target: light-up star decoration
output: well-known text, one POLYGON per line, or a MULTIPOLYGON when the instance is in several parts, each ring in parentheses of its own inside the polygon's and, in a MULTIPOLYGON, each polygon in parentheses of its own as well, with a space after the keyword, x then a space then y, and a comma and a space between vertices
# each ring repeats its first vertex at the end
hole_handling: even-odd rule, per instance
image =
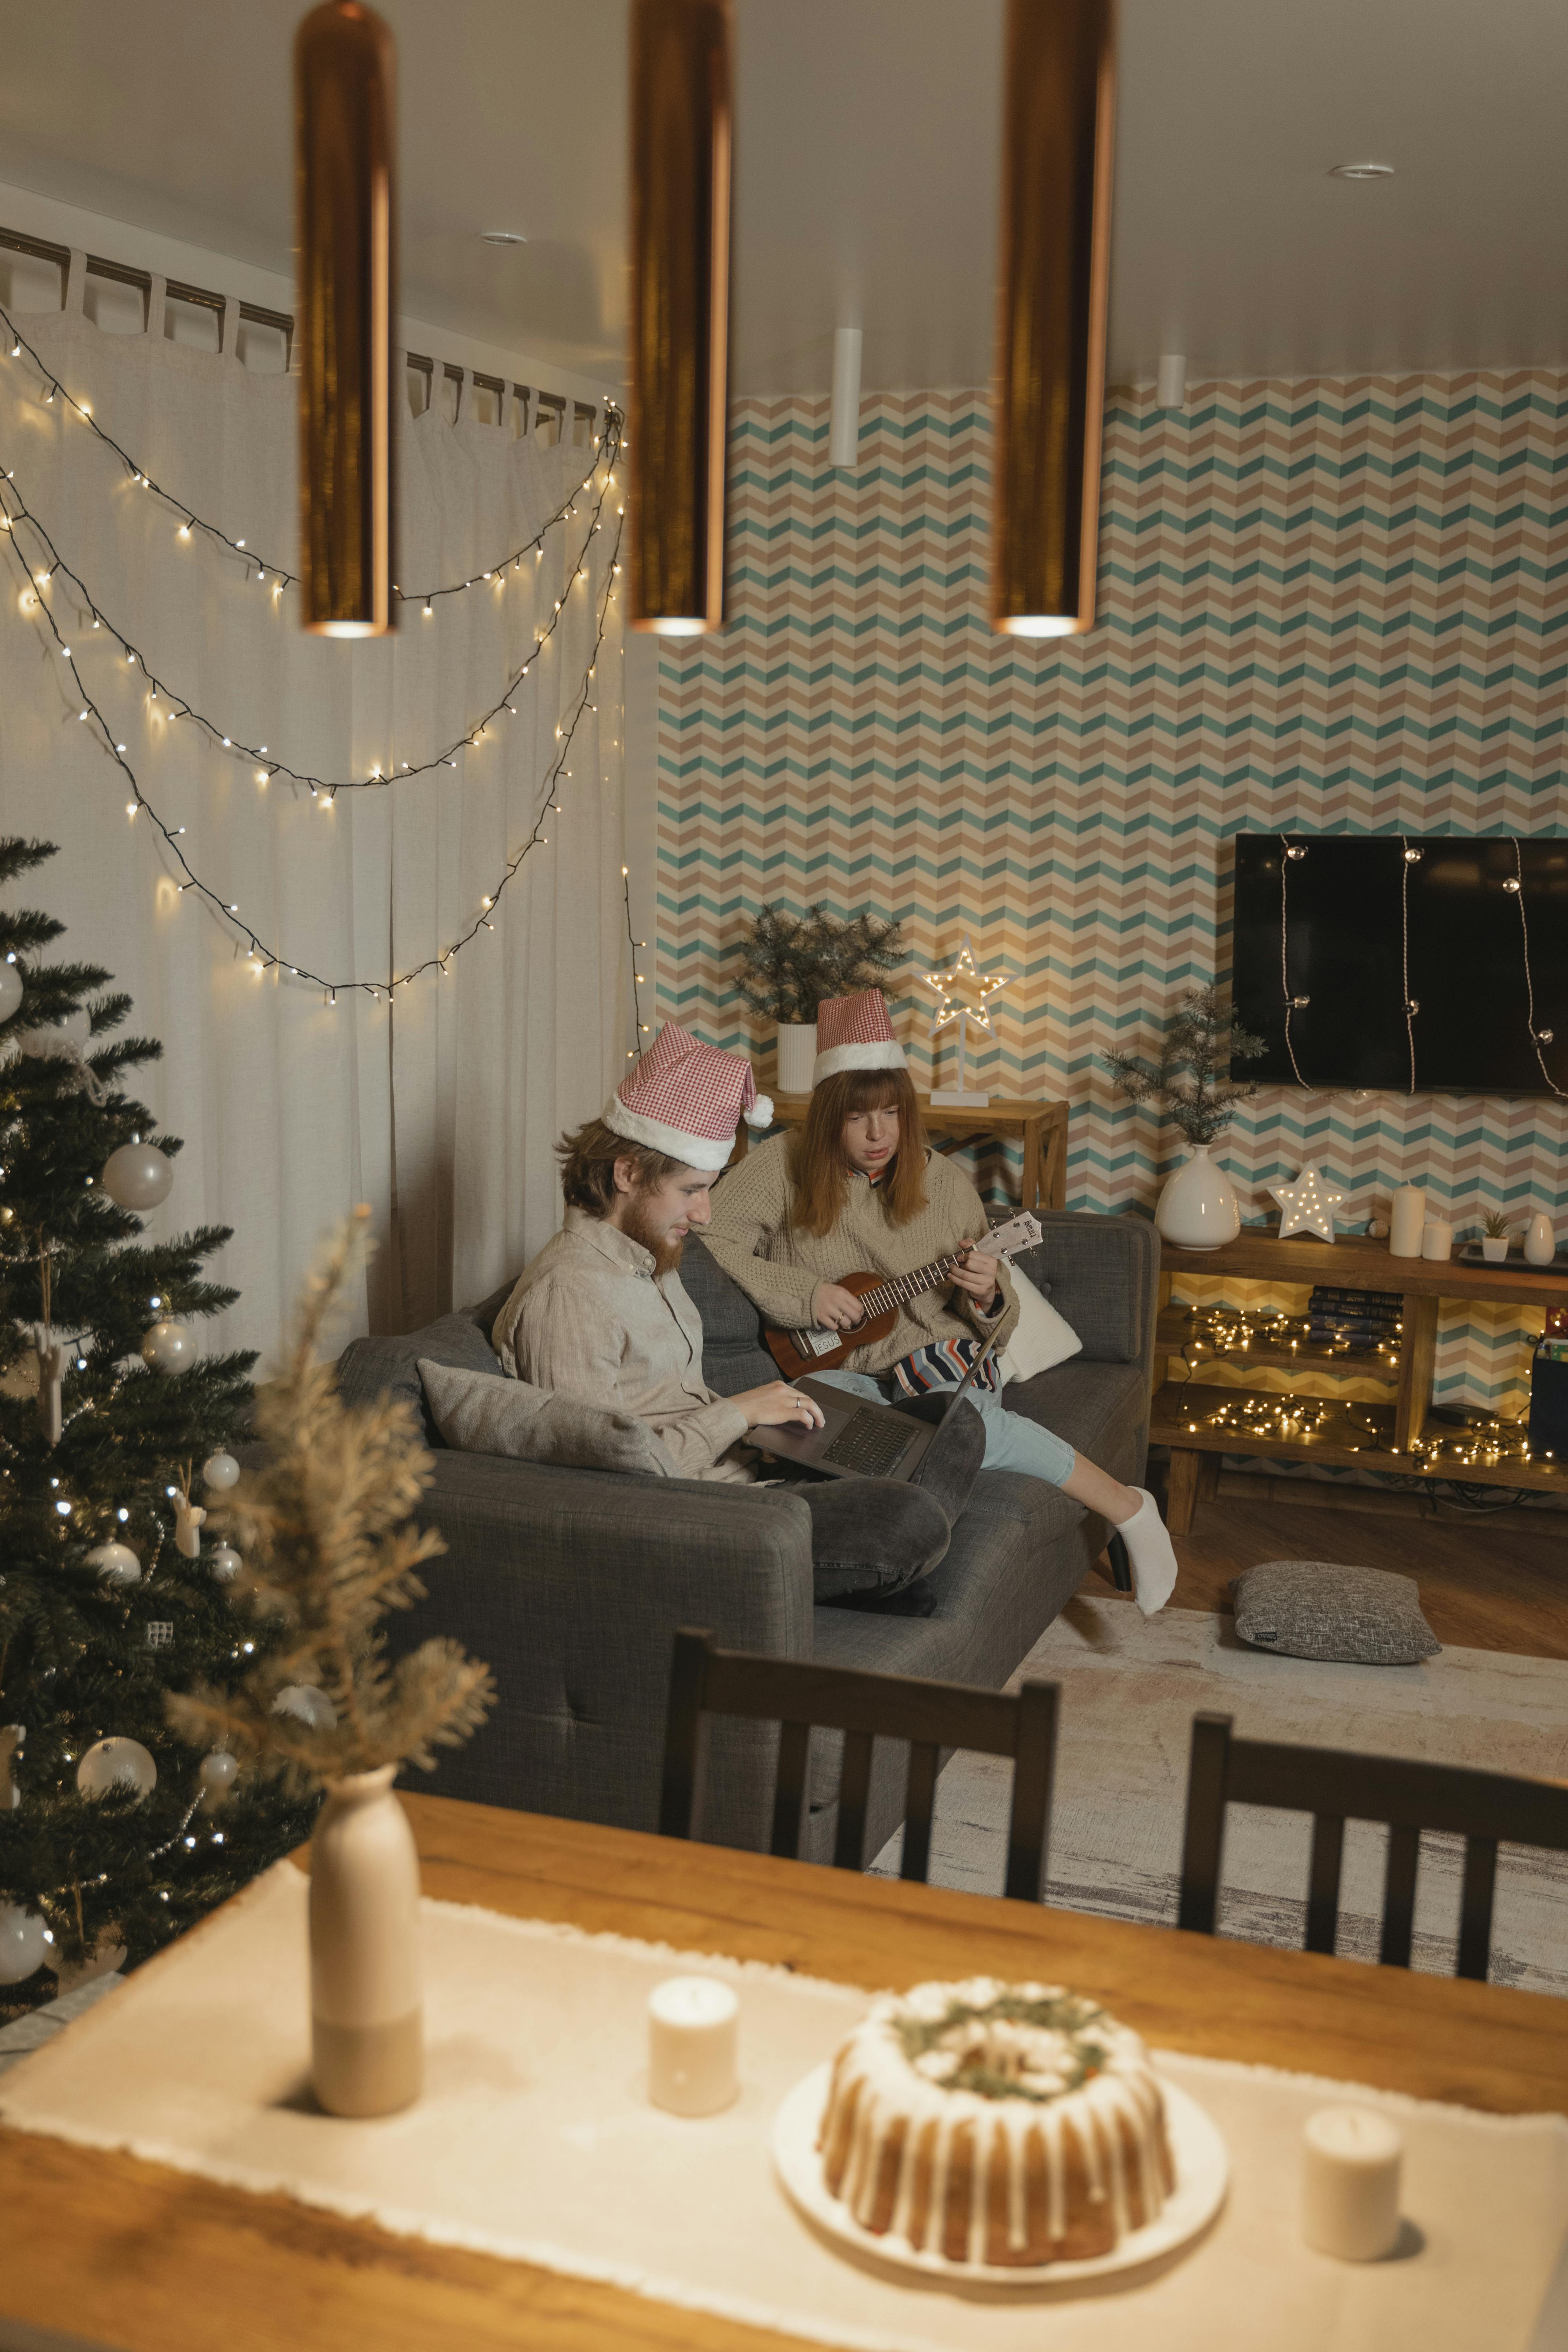
POLYGON ((990 1096, 965 1093, 967 1045, 970 1021, 988 1034, 994 1034, 989 1005, 1008 983, 1007 974, 982 974, 975 964, 970 937, 966 932, 958 956, 948 970, 925 974, 925 983, 938 992, 939 1002, 932 1018, 932 1038, 956 1024, 960 1034, 956 1088, 932 1094, 931 1102, 985 1104, 990 1096))
POLYGON ((1348 1197, 1344 1192, 1330 1183, 1314 1166, 1302 1169, 1294 1183, 1268 1187, 1281 1212, 1279 1237, 1283 1238, 1300 1233, 1312 1233, 1331 1243, 1335 1238, 1333 1211, 1348 1197))

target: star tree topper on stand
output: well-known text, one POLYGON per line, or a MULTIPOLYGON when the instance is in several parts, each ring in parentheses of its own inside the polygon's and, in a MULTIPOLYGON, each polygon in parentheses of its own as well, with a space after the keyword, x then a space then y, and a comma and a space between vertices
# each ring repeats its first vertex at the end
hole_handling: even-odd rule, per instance
POLYGON ((1312 1233, 1331 1243, 1335 1238, 1334 1210, 1345 1201, 1347 1194, 1326 1180, 1315 1167, 1303 1168, 1294 1183, 1268 1187, 1281 1210, 1279 1234, 1282 1239, 1300 1233, 1312 1233))
POLYGON ((970 936, 966 933, 958 957, 948 970, 926 974, 926 983, 939 992, 939 1004, 932 1017, 932 1039, 955 1024, 959 1032, 957 1083, 954 1088, 933 1091, 930 1098, 932 1107, 986 1107, 991 1099, 989 1093, 966 1089, 968 1028, 972 1018, 987 1035, 994 1035, 989 1003, 1007 984, 1006 974, 980 974, 973 958, 970 936))

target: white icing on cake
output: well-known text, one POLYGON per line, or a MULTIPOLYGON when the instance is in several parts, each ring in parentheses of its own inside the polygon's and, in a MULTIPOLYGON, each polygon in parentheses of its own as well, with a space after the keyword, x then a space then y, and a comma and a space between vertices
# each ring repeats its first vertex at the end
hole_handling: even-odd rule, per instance
POLYGON ((1140 2037, 1095 2004, 1059 1987, 976 1979, 952 1984, 926 1984, 902 1996, 881 1996, 839 2052, 823 2125, 824 2149, 836 2147, 847 2102, 853 2101, 849 2143, 836 2191, 859 2222, 873 2228, 889 2135, 902 2123, 897 2178, 884 2228, 922 2251, 941 2252, 949 2229, 948 2199, 959 2133, 973 2134, 964 2260, 984 2263, 994 2221, 1003 2221, 1010 2259, 1024 2260, 1030 2242, 1028 2165, 1031 2144, 1041 2152, 1049 2244, 1059 2248, 1070 2227, 1067 2125, 1070 2123, 1090 2206, 1110 2209, 1093 2217, 1117 2242, 1137 2221, 1153 2219, 1169 2190, 1163 2098, 1140 2037), (1002 2213, 992 2176, 999 2168, 1002 2213), (921 2179, 930 2182, 921 2214, 921 2179))

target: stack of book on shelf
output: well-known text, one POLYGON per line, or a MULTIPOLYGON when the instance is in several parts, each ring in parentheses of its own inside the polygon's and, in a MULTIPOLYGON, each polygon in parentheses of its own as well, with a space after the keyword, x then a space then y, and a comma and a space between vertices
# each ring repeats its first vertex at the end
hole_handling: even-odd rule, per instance
POLYGON ((1310 1334, 1313 1341, 1346 1347, 1351 1353, 1372 1353, 1385 1345, 1397 1346, 1402 1325, 1403 1301, 1400 1294, 1322 1285, 1313 1286, 1309 1304, 1310 1334))

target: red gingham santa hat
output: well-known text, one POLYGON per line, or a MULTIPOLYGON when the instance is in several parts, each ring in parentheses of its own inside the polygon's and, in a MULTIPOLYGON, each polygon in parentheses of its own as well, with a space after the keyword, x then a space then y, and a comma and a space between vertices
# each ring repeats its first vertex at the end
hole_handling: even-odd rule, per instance
POLYGON ((878 989, 870 989, 845 998, 826 1001, 817 1006, 817 1045, 812 1086, 842 1070, 902 1069, 907 1066, 904 1052, 895 1040, 885 1000, 878 989))
POLYGON ((742 1057, 703 1043, 675 1023, 668 1023, 641 1060, 622 1081, 604 1111, 604 1122, 614 1133, 704 1171, 721 1171, 731 1156, 736 1128, 742 1113, 749 1127, 763 1128, 772 1122, 772 1099, 757 1095, 752 1069, 742 1057))

